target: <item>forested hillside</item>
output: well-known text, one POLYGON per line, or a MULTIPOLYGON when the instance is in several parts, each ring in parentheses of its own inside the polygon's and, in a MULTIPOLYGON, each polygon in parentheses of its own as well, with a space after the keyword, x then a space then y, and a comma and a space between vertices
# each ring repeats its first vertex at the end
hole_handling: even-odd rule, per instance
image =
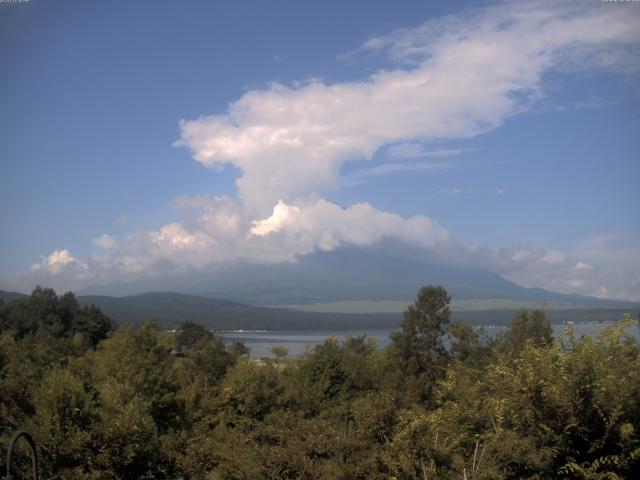
POLYGON ((256 330, 299 330, 373 328, 396 328, 402 315, 395 313, 355 314, 343 314, 304 312, 295 309, 258 307, 239 303, 193 295, 189 295, 167 292, 154 292, 145 294, 122 297, 96 296, 78 296, 78 302, 83 305, 96 305, 120 325, 141 326, 144 322, 152 320, 159 322, 167 329, 176 329, 183 321, 194 321, 216 330, 231 330, 235 329, 256 330))
POLYGON ((575 308, 633 307, 637 310, 638 304, 619 300, 607 300, 580 295, 568 294, 537 288, 526 288, 490 271, 430 262, 418 251, 395 245, 394 251, 346 248, 328 252, 317 252, 300 257, 297 261, 274 264, 247 263, 239 262, 200 272, 162 277, 90 287, 78 292, 79 297, 87 295, 125 296, 153 291, 176 292, 227 300, 251 305, 300 304, 361 300, 393 300, 410 302, 418 288, 425 283, 425 279, 444 286, 457 299, 507 299, 519 301, 558 302, 573 304, 575 308))
MULTIPOLYGON (((80 306, 96 306, 111 319, 114 326, 127 325, 138 327, 146 322, 156 322, 166 329, 176 329, 183 321, 193 321, 215 330, 279 330, 283 331, 356 330, 397 329, 402 318, 401 309, 395 311, 356 313, 314 311, 284 306, 280 308, 261 307, 196 295, 189 295, 171 292, 151 292, 143 294, 118 297, 95 295, 83 295, 75 297, 80 306)), ((622 317, 626 312, 636 316, 640 306, 632 303, 574 304, 528 302, 545 307, 547 318, 553 323, 595 321, 609 322, 622 317)), ((527 301, 469 300, 461 302, 465 307, 456 309, 456 302, 452 307, 451 321, 463 322, 478 326, 497 325, 508 325, 518 310, 515 305, 526 306, 527 301)), ((23 294, 0 291, 0 300, 9 301, 27 297, 23 294)))
POLYGON ((72 293, 57 297, 51 289, 36 289, 30 297, 0 304, 0 441, 5 446, 13 430, 22 427, 33 434, 40 450, 43 479, 545 479, 639 478, 640 470, 640 344, 630 332, 639 326, 628 316, 596 338, 576 338, 569 328, 563 338, 555 338, 543 311, 519 312, 504 335, 490 340, 466 324, 450 324, 449 294, 439 286, 422 287, 414 304, 405 311, 401 328, 392 334, 390 347, 380 350, 366 337, 347 338, 342 344, 331 338, 300 359, 287 359, 287 351, 278 351, 275 360, 250 361, 242 344, 229 345, 209 330, 189 321, 178 334, 169 334, 148 323, 136 330, 126 326, 113 331, 108 320, 97 308, 79 307, 72 293))

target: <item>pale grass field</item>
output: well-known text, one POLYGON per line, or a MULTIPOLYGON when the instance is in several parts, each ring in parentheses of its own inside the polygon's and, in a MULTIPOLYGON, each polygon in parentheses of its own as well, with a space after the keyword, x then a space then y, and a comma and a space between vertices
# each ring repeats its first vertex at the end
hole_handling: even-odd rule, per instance
MULTIPOLYGON (((412 302, 393 301, 363 300, 361 301, 342 301, 322 303, 286 305, 267 305, 267 307, 280 308, 290 308, 308 312, 337 313, 371 314, 376 313, 402 313, 412 302)), ((584 308, 594 308, 593 304, 578 302, 558 302, 524 301, 505 299, 467 299, 463 300, 452 300, 452 311, 473 311, 496 310, 531 309, 564 310, 584 308)), ((600 304, 596 308, 620 308, 619 305, 600 304)))

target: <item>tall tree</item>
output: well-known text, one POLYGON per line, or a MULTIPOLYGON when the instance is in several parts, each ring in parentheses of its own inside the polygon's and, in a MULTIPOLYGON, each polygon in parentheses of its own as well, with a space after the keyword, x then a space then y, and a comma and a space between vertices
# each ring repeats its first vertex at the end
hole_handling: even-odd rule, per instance
POLYGON ((212 332, 204 326, 193 321, 187 320, 182 323, 180 327, 180 331, 176 338, 176 343, 179 348, 189 348, 202 341, 211 341, 214 337, 212 332))
POLYGON ((520 352, 528 340, 531 340, 535 346, 550 346, 553 342, 553 330, 551 324, 543 310, 535 310, 530 313, 526 310, 520 310, 516 315, 507 330, 502 340, 502 350, 514 357, 520 352))
POLYGON ((443 343, 443 336, 451 314, 450 306, 451 297, 442 286, 429 284, 421 288, 413 305, 409 306, 405 311, 400 331, 391 333, 391 351, 405 377, 404 381, 409 394, 416 400, 427 400, 430 396, 435 382, 444 375, 448 356, 443 343))

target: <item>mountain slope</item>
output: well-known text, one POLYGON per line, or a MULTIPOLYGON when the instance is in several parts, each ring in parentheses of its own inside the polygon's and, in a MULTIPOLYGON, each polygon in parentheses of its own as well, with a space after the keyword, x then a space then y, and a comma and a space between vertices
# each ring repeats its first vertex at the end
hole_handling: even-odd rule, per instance
MULTIPOLYGON (((293 308, 273 308, 257 307, 239 303, 200 296, 172 293, 158 292, 122 297, 115 297, 95 295, 77 296, 80 305, 96 305, 118 325, 130 324, 137 325, 147 321, 159 321, 165 329, 177 328, 184 320, 192 320, 217 330, 260 330, 331 331, 335 330, 356 331, 397 328, 402 317, 401 310, 378 313, 342 313, 315 311, 304 311, 293 308)), ((610 305, 606 308, 570 306, 566 308, 548 310, 547 315, 554 324, 566 321, 580 322, 586 320, 612 320, 621 318, 624 313, 631 312, 635 317, 640 307, 632 304, 625 307, 610 305)), ((529 306, 525 303, 505 303, 509 308, 494 308, 495 302, 480 303, 473 302, 475 310, 457 309, 454 302, 453 321, 462 321, 482 325, 500 325, 509 323, 517 311, 512 305, 529 306)), ((6 302, 26 298, 25 294, 0 291, 0 298, 6 302)))
POLYGON ((298 262, 266 265, 244 263, 224 265, 200 272, 187 275, 160 276, 128 283, 119 283, 82 290, 78 294, 100 294, 121 296, 152 291, 171 291, 225 299, 252 305, 287 305, 362 300, 413 301, 419 288, 428 283, 442 284, 455 300, 478 299, 498 299, 522 301, 563 302, 580 307, 597 308, 604 305, 630 306, 630 302, 621 302, 574 295, 568 295, 537 288, 526 288, 516 284, 495 273, 482 270, 436 264, 421 257, 419 252, 345 248, 331 252, 320 252, 301 257, 298 262))
POLYGON ((0 300, 7 302, 15 300, 22 298, 25 298, 27 295, 17 292, 15 292, 0 290, 0 300))
POLYGON ((498 298, 520 300, 570 300, 567 295, 536 288, 532 289, 522 287, 494 273, 482 270, 432 264, 405 256, 391 255, 369 251, 344 249, 336 251, 305 256, 296 263, 273 265, 238 265, 224 269, 197 285, 190 287, 194 291, 213 297, 226 298, 253 304, 283 304, 357 300, 391 300, 412 301, 420 287, 428 283, 442 284, 456 300, 498 298))
MULTIPOLYGON (((146 321, 159 321, 165 329, 177 328, 184 320, 191 320, 217 330, 305 330, 309 331, 338 330, 368 330, 397 328, 402 317, 401 312, 377 313, 334 313, 301 311, 296 309, 255 307, 243 304, 199 296, 171 293, 158 292, 124 297, 92 296, 78 296, 78 302, 83 305, 94 304, 118 324, 127 324, 138 325, 146 321)), ((631 309, 619 308, 575 308, 548 311, 549 319, 556 324, 565 321, 581 322, 586 319, 611 320, 619 318, 631 309)), ((498 325, 510 323, 517 310, 512 308, 496 310, 454 311, 451 320, 483 325, 498 325)))
POLYGON ((127 324, 138 325, 146 321, 160 321, 164 328, 175 328, 188 319, 218 330, 230 330, 234 329, 305 330, 375 328, 385 328, 396 327, 402 315, 396 313, 376 314, 343 314, 302 312, 292 309, 283 309, 258 307, 227 301, 198 296, 164 292, 158 292, 124 297, 94 296, 77 296, 79 303, 83 305, 93 304, 98 307, 107 315, 119 324, 127 324))

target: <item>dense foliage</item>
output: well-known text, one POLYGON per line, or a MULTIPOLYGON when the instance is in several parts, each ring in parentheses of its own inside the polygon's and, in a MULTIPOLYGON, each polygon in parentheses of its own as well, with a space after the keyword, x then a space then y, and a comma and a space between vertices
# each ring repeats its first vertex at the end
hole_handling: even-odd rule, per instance
POLYGON ((466 324, 450 323, 449 296, 443 288, 429 285, 421 290, 388 348, 380 350, 366 337, 350 337, 341 343, 331 337, 302 358, 289 360, 285 349, 276 350, 274 359, 250 360, 241 345, 228 345, 218 336, 196 324, 187 322, 177 336, 148 323, 137 330, 127 327, 112 331, 108 319, 93 307, 79 308, 72 293, 57 297, 53 291, 38 288, 27 298, 0 305, 0 440, 4 446, 16 427, 31 431, 40 447, 43 478, 58 479, 390 479, 575 479, 640 478, 640 346, 629 330, 638 327, 628 316, 596 338, 576 338, 569 328, 561 339, 555 339, 543 312, 520 312, 503 335, 489 339, 466 324))

